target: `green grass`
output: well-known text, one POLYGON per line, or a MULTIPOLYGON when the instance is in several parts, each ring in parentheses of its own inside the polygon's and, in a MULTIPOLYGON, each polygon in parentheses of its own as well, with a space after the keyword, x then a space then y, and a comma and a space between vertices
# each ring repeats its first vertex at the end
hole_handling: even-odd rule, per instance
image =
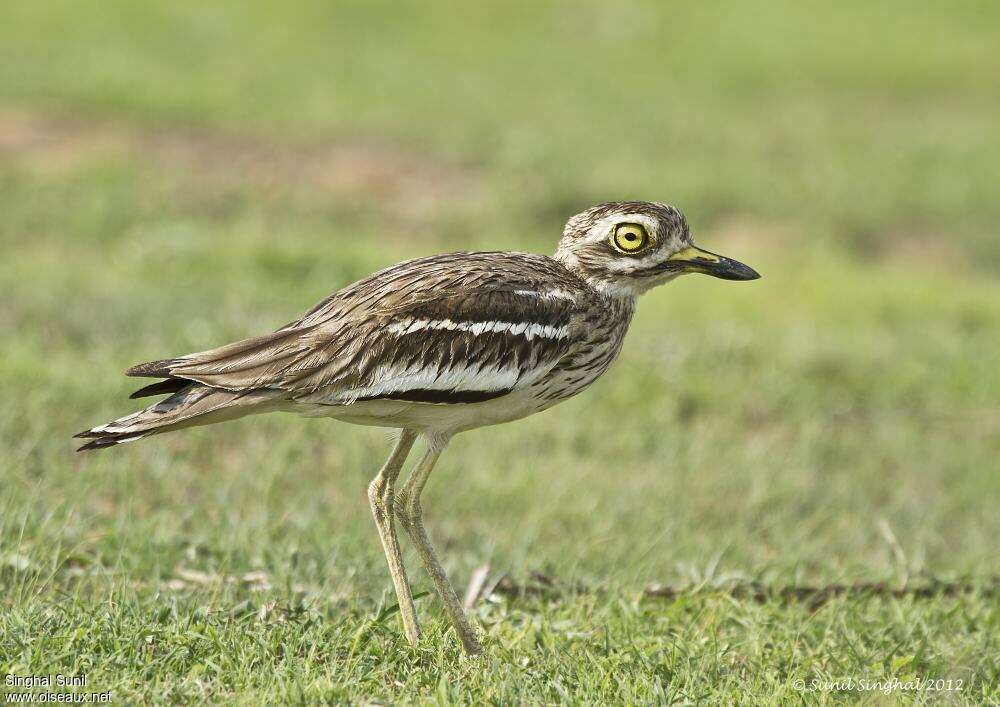
MULTIPOLYGON (((5 335, 0 360, 0 673, 20 675, 87 673, 89 690, 112 690, 117 701, 266 704, 289 702, 778 703, 898 700, 979 704, 996 700, 1000 674, 997 538, 1000 534, 1000 298, 996 184, 1000 13, 990 2, 958 2, 916 9, 911 3, 760 3, 473 5, 307 3, 296 14, 275 3, 38 3, 9 0, 0 9, 0 320, 5 335), (483 563, 523 585, 540 572, 556 583, 544 593, 498 594, 473 610, 488 647, 484 658, 464 659, 432 593, 417 602, 428 634, 418 650, 406 645, 363 490, 391 445, 382 431, 276 415, 166 436, 96 455, 73 455, 72 433, 130 409, 122 369, 139 361, 197 350, 278 327, 339 286, 401 259, 445 250, 503 248, 550 252, 565 217, 598 201, 623 197, 668 199, 685 209, 703 245, 749 262, 766 276, 747 285, 690 277, 644 297, 619 363, 587 393, 535 418, 456 437, 427 488, 428 525, 460 590, 483 563), (797 691, 796 679, 962 679, 961 692, 797 691), (848 592, 814 601, 785 597, 785 586, 962 587, 955 593, 848 592), (671 598, 646 595, 653 584, 677 589, 671 598)), ((417 590, 431 589, 410 552, 406 555, 417 590)))

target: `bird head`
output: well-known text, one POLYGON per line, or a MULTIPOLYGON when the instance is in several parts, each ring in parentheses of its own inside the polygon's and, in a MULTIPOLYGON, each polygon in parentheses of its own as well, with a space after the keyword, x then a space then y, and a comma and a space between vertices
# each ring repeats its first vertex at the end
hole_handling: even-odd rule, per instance
POLYGON ((599 289, 612 294, 635 296, 686 273, 701 273, 728 280, 752 280, 761 277, 753 269, 735 260, 695 247, 685 216, 676 207, 656 202, 629 201, 600 204, 570 218, 558 246, 555 258, 599 289))

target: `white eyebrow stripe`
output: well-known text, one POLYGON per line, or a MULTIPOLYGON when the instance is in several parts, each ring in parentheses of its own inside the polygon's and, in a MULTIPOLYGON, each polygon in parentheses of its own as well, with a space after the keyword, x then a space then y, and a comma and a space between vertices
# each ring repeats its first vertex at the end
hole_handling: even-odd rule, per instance
POLYGON ((384 331, 401 336, 423 330, 456 330, 469 332, 475 336, 487 333, 502 333, 506 332, 518 336, 523 336, 530 340, 534 338, 561 339, 569 337, 569 326, 556 326, 525 322, 486 321, 482 322, 456 322, 449 319, 435 320, 412 318, 408 318, 388 326, 384 331))

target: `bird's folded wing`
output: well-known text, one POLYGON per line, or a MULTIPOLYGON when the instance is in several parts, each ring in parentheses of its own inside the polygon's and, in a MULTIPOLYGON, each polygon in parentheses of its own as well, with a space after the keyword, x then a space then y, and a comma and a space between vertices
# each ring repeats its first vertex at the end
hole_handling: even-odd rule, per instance
POLYGON ((574 341, 574 299, 564 292, 485 285, 477 288, 441 288, 424 296, 388 305, 373 298, 368 306, 345 306, 337 315, 320 320, 306 317, 274 333, 196 354, 131 368, 130 374, 181 378, 228 390, 277 389, 288 391, 290 397, 331 404, 349 404, 358 400, 391 399, 442 403, 480 401, 504 395, 543 376, 568 352, 574 341))

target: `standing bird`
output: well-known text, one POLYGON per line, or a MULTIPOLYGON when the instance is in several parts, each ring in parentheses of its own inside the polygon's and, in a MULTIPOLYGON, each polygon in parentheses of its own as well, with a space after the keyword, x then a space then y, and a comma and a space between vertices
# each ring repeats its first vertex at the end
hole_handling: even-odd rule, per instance
POLYGON ((178 429, 223 421, 261 412, 286 411, 402 430, 391 455, 368 487, 369 499, 391 574, 407 639, 416 645, 420 630, 394 524, 396 518, 413 542, 466 651, 475 655, 482 649, 424 527, 420 496, 431 471, 450 439, 458 432, 518 419, 546 409, 581 392, 606 371, 619 353, 639 295, 684 273, 698 272, 729 280, 751 280, 760 277, 751 267, 694 246, 687 222, 679 209, 660 203, 634 201, 600 204, 569 219, 554 257, 520 252, 460 252, 411 260, 386 268, 329 296, 298 319, 272 333, 198 353, 133 366, 125 375, 162 379, 135 392, 131 398, 170 394, 152 406, 76 435, 91 439, 79 450, 95 450, 178 429), (429 446, 401 489, 395 487, 402 466, 418 436, 429 446))

